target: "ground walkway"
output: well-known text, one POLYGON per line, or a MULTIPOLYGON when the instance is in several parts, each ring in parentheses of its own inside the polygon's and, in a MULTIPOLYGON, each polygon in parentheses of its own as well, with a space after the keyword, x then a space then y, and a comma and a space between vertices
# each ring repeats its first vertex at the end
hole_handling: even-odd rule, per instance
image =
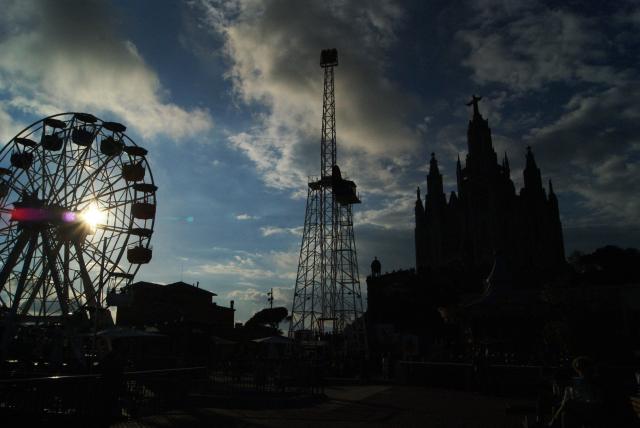
POLYGON ((187 409, 177 410, 132 421, 115 424, 112 428, 147 427, 294 427, 309 428, 383 427, 460 428, 521 428, 523 417, 517 409, 526 409, 534 404, 529 400, 492 397, 466 392, 432 388, 385 385, 347 385, 326 388, 326 399, 318 399, 299 397, 280 400, 256 397, 235 398, 203 395, 196 399, 197 405, 187 409))

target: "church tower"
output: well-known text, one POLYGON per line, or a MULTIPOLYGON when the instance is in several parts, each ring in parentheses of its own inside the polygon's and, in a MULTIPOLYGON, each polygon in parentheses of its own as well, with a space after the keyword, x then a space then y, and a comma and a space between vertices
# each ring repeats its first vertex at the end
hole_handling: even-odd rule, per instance
POLYGON ((418 186, 417 191, 417 198, 415 204, 415 228, 414 233, 415 245, 416 267, 416 271, 421 271, 426 268, 425 260, 427 259, 425 245, 427 241, 425 212, 421 196, 420 189, 418 186))
POLYGON ((428 257, 426 263, 428 267, 437 267, 441 266, 444 260, 443 253, 445 229, 446 209, 446 197, 444 193, 442 176, 439 171, 437 159, 434 152, 431 155, 429 172, 427 176, 427 194, 425 200, 426 233, 427 239, 426 249, 428 257))

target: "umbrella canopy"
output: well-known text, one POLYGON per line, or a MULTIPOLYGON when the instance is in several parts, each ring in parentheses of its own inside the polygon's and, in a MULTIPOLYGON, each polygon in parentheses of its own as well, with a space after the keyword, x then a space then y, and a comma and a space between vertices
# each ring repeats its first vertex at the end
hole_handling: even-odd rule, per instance
POLYGON ((222 338, 217 336, 214 336, 210 339, 217 345, 227 345, 236 344, 237 342, 222 338))
POLYGON ((291 344, 295 341, 293 340, 283 336, 268 336, 270 337, 265 337, 252 340, 257 343, 274 344, 279 344, 286 345, 291 344))

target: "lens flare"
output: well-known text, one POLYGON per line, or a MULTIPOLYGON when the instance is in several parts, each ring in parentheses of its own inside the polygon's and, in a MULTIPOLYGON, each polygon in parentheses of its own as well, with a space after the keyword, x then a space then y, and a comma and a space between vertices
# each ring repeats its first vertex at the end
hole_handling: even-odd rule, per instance
POLYGON ((97 226, 103 224, 106 220, 106 213, 98 208, 97 204, 93 203, 80 213, 79 217, 85 224, 89 226, 92 231, 96 230, 97 226))

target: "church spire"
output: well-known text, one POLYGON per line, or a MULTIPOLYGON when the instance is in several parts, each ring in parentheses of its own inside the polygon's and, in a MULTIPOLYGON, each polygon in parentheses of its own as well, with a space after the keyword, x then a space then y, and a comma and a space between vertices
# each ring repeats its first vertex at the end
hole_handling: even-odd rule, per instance
POLYGON ((462 190, 462 183, 463 179, 462 172, 462 168, 459 154, 458 152, 458 156, 456 166, 456 176, 457 180, 458 194, 461 194, 462 190))
POLYGON ((503 161, 503 170, 506 177, 510 177, 510 168, 508 159, 506 151, 505 150, 503 161))
POLYGON ((437 160, 435 157, 435 153, 431 153, 430 167, 429 172, 427 176, 427 196, 433 197, 436 195, 443 195, 443 187, 442 176, 439 171, 437 160))
POLYGON ((425 212, 424 206, 421 198, 420 189, 421 188, 417 187, 417 198, 415 204, 415 209, 416 225, 417 227, 422 224, 423 219, 425 212))
POLYGON ((429 173, 430 175, 434 173, 437 174, 439 174, 439 170, 437 161, 435 157, 435 153, 432 152, 431 154, 430 167, 430 171, 429 173))
POLYGON ((549 179, 548 185, 549 191, 549 195, 548 199, 551 204, 552 208, 556 214, 557 216, 558 206, 558 202, 556 194, 554 193, 552 181, 550 180, 549 179))
POLYGON ((537 163, 536 165, 535 159, 530 146, 527 146, 526 161, 526 168, 537 168, 537 163))
POLYGON ((528 146, 526 156, 526 164, 525 168, 523 172, 524 184, 524 188, 531 191, 538 192, 543 190, 540 170, 537 166, 535 159, 530 146, 528 146))

